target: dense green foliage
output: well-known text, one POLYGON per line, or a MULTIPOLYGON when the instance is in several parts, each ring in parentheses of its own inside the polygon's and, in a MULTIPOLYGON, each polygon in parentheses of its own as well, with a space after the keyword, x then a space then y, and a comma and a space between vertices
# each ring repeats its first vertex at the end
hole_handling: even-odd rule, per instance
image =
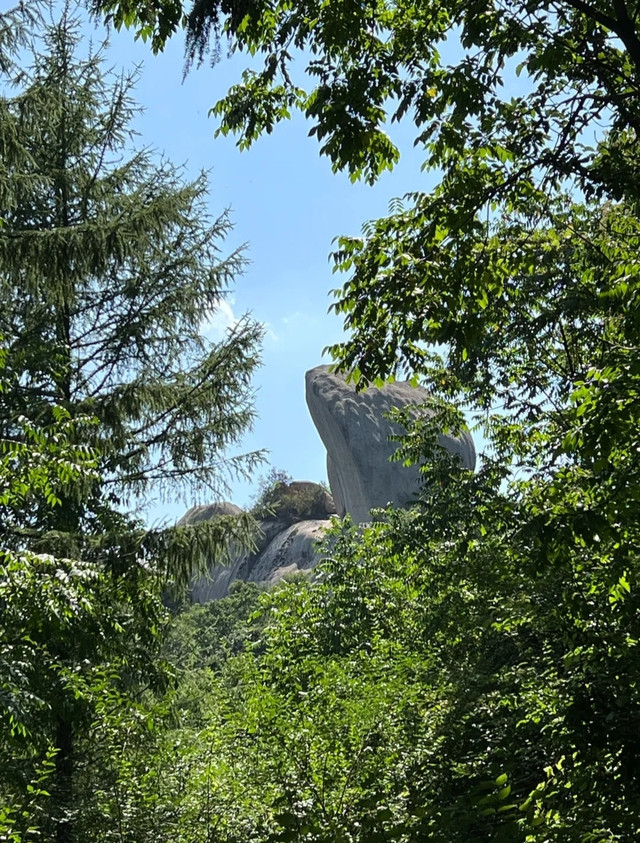
MULTIPOLYGON (((411 512, 389 512, 369 527, 336 527, 317 581, 293 581, 265 594, 243 585, 214 607, 192 607, 175 619, 163 650, 176 679, 169 689, 148 619, 164 623, 148 567, 97 564, 87 549, 114 548, 112 481, 125 491, 177 428, 181 435, 169 451, 169 471, 202 467, 190 424, 202 409, 197 403, 168 426, 135 427, 169 397, 152 378, 135 403, 117 388, 118 365, 94 394, 69 377, 78 356, 69 357, 69 298, 60 286, 40 286, 41 265, 27 260, 30 240, 54 249, 61 227, 41 225, 56 216, 73 181, 52 171, 52 192, 42 194, 34 151, 17 142, 23 113, 36 144, 60 140, 62 130, 36 132, 29 100, 46 104, 44 79, 3 103, 6 206, 1 281, 18 333, 5 358, 6 384, 0 398, 8 450, 0 468, 0 503, 9 515, 0 594, 8 609, 0 649, 4 752, 2 835, 28 840, 27 826, 47 826, 46 781, 64 774, 65 747, 52 738, 51 717, 71 705, 78 725, 72 820, 83 840, 370 843, 377 841, 584 843, 636 840, 640 834, 640 606, 640 350, 638 137, 640 113, 640 25, 636 3, 573 0, 496 3, 197 2, 187 14, 180 0, 99 0, 91 5, 151 39, 155 50, 184 25, 190 61, 225 42, 265 60, 215 107, 223 132, 238 131, 244 147, 298 106, 306 113, 335 168, 373 181, 399 154, 381 128, 386 118, 413 119, 427 165, 441 173, 436 191, 409 195, 358 237, 339 241, 336 266, 351 275, 336 299, 352 338, 332 351, 361 384, 406 370, 425 379, 440 411, 430 422, 404 418, 409 434, 398 455, 407 461, 428 454, 423 493, 411 512), (489 445, 479 472, 471 475, 433 447, 438 428, 457 428, 462 419, 451 403, 465 407, 481 426, 489 445), (54 513, 79 511, 89 537, 77 564, 38 555, 32 541, 59 541, 71 532, 54 513), (295 51, 303 55, 315 87, 307 93, 292 76, 295 51), (30 239, 21 223, 32 218, 52 237, 30 239), (48 332, 33 329, 42 307, 56 314, 48 332), (9 251, 9 231, 24 252, 9 251), (154 680, 142 685, 141 664, 154 680)), ((138 246, 106 240, 126 257, 99 302, 117 311, 138 246)), ((122 330, 134 348, 123 369, 148 375, 154 345, 125 318, 122 330)), ((91 225, 76 267, 90 260, 92 284, 110 251, 91 225)), ((145 560, 165 557, 168 547, 128 527, 125 532, 145 560)), ((165 256, 163 240, 143 262, 150 286, 165 256)), ((163 171, 173 208, 182 190, 197 205, 200 187, 180 187, 163 171)), ((88 197, 128 172, 123 164, 106 179, 84 181, 88 197)), ((110 130, 101 111, 77 124, 88 132, 110 130)), ((176 351, 173 387, 182 385, 183 361, 176 351)), ((144 155, 129 173, 146 185, 144 155)), ((63 68, 52 52, 35 67, 63 68)), ((175 339, 170 310, 161 345, 175 339)), ((129 198, 133 223, 140 208, 135 190, 129 198)), ((174 551, 182 558, 192 550, 186 539, 174 551)), ((217 280, 211 290, 212 306, 222 291, 217 280)))
POLYGON ((474 477, 446 463, 432 470, 430 491, 412 513, 395 512, 368 528, 339 527, 332 539, 332 558, 323 565, 320 580, 289 582, 259 598, 254 587, 241 586, 228 598, 208 607, 192 607, 176 621, 169 650, 182 668, 175 698, 181 717, 147 758, 159 783, 181 782, 180 839, 198 840, 196 828, 207 827, 224 841, 461 841, 607 841, 635 839, 640 828, 638 798, 638 631, 636 597, 637 553, 602 538, 595 551, 575 534, 570 552, 556 540, 561 528, 571 532, 573 517, 540 512, 552 488, 524 491, 502 486, 503 472, 486 469, 474 477), (181 746, 167 768, 167 746, 181 746))
POLYGON ((219 254, 230 221, 208 219, 204 176, 189 184, 173 166, 131 146, 131 77, 108 77, 99 52, 81 56, 77 23, 65 13, 60 23, 44 26, 36 14, 18 10, 2 17, 2 96, 0 108, 2 224, 0 228, 0 337, 2 341, 0 399, 0 720, 0 833, 13 842, 39 835, 62 843, 112 831, 120 805, 110 756, 124 748, 146 718, 144 696, 166 687, 170 677, 159 655, 159 635, 167 620, 161 597, 163 587, 184 585, 195 571, 224 556, 229 543, 247 539, 251 519, 228 519, 199 527, 149 530, 125 508, 168 490, 224 488, 225 471, 248 472, 260 454, 226 460, 225 448, 236 443, 253 420, 251 378, 262 328, 245 317, 220 343, 208 343, 200 333, 244 263, 241 253, 219 254))
MULTIPOLYGON (((157 627, 166 616, 158 595, 162 580, 155 569, 134 564, 116 577, 88 551, 73 558, 61 558, 31 550, 27 541, 4 543, 0 552, 0 771, 0 836, 15 843, 39 837, 43 832, 60 837, 60 823, 51 824, 53 818, 74 820, 81 828, 94 803, 89 797, 108 760, 93 743, 89 755, 83 742, 110 721, 126 723, 132 704, 130 692, 149 684, 166 685, 165 672, 157 658, 157 627), (72 794, 62 795, 61 779, 72 778, 72 794), (73 769, 79 762, 84 769, 81 778, 73 769), (63 754, 71 743, 73 762, 63 754)), ((33 509, 57 511, 71 494, 78 501, 96 484, 99 455, 79 442, 83 426, 92 428, 96 421, 78 416, 73 421, 65 408, 53 407, 52 424, 40 428, 23 418, 14 426, 14 438, 0 438, 0 502, 4 523, 29 523, 33 509)), ((10 382, 4 367, 0 373, 0 386, 4 391, 10 382)))

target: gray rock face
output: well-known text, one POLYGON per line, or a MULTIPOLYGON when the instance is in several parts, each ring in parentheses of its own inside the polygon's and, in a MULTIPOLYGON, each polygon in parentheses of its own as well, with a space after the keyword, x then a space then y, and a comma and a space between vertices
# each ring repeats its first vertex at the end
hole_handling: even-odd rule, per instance
MULTIPOLYGON (((253 552, 237 550, 227 565, 218 565, 212 568, 208 575, 193 582, 190 591, 191 602, 204 603, 226 596, 232 583, 239 579, 246 581, 273 585, 288 575, 311 570, 322 558, 316 545, 330 524, 328 519, 304 520, 292 524, 287 520, 272 518, 259 522, 261 532, 257 549, 253 552)), ((228 501, 214 504, 192 507, 177 523, 183 526, 226 515, 237 515, 243 510, 228 501)), ((300 483, 301 488, 318 485, 300 483)), ((331 497, 327 495, 329 507, 331 497)))
MULTIPOLYGON (((338 514, 342 517, 348 512, 357 523, 370 520, 370 509, 390 504, 403 507, 412 500, 419 487, 419 470, 417 466, 407 467, 389 460, 398 445, 388 437, 402 432, 399 426, 391 423, 385 416, 392 408, 423 404, 429 400, 429 394, 424 388, 412 387, 407 381, 388 384, 381 388, 370 387, 366 392, 357 393, 354 386, 347 383, 342 376, 331 374, 328 366, 320 366, 306 372, 306 399, 311 416, 327 451, 327 467, 329 483, 338 514)), ((441 435, 440 442, 448 451, 459 455, 464 466, 474 469, 476 457, 473 441, 468 431, 459 436, 441 435)))
POLYGON ((232 583, 239 579, 244 579, 241 574, 246 564, 249 554, 241 553, 232 559, 229 565, 218 565, 212 568, 207 576, 201 577, 192 582, 190 590, 190 599, 192 603, 206 603, 212 600, 220 599, 226 596, 232 583))
POLYGON ((209 504, 192 506, 177 522, 178 526, 183 526, 203 522, 221 516, 232 516, 241 514, 242 509, 233 503, 225 501, 209 504))
POLYGON ((299 522, 276 534, 255 560, 248 577, 249 581, 266 583, 270 585, 277 583, 285 576, 296 573, 310 570, 323 558, 319 555, 316 545, 330 524, 329 520, 309 520, 299 522))

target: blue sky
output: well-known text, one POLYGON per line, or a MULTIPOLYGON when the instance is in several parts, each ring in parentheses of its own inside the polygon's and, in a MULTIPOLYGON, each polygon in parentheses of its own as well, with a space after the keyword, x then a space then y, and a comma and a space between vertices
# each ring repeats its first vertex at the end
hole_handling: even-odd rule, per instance
MULTIPOLYGON (((117 69, 142 64, 135 97, 144 110, 136 121, 139 144, 153 147, 194 176, 202 169, 210 171, 210 208, 213 215, 229 207, 235 227, 228 247, 247 243, 250 266, 220 314, 218 328, 248 310, 266 326, 262 367, 255 378, 258 418, 253 432, 246 437, 239 451, 267 448, 270 464, 301 480, 326 480, 324 448, 307 411, 304 396, 304 371, 329 360, 322 358, 322 348, 342 338, 341 319, 326 312, 332 300, 328 292, 341 284, 341 276, 333 275, 328 258, 334 236, 359 233, 364 221, 386 214, 390 199, 411 190, 431 188, 435 178, 421 172, 422 154, 412 146, 412 124, 390 129, 403 155, 395 171, 383 175, 376 187, 351 183, 346 174, 332 174, 330 160, 320 156, 317 140, 306 136, 310 127, 300 115, 277 127, 272 135, 263 137, 249 151, 239 152, 232 137, 214 139, 215 119, 208 117, 208 110, 239 77, 247 58, 240 55, 193 71, 182 82, 183 44, 177 37, 161 56, 154 56, 146 45, 135 41, 132 32, 112 32, 107 62, 117 69)), ((190 503, 209 502, 206 492, 198 499, 171 503, 159 502, 147 511, 150 523, 176 519, 190 503)), ((254 490, 249 482, 235 483, 229 498, 241 506, 248 505, 254 490)), ((104 37, 104 27, 88 30, 97 42, 104 37)))

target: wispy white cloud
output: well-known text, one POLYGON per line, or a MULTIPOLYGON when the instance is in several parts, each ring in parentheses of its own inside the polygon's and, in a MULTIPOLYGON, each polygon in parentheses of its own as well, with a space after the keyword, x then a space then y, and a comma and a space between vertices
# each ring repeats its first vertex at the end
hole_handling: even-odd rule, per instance
POLYGON ((235 303, 234 298, 221 300, 216 310, 212 315, 202 322, 201 327, 202 334, 212 340, 222 340, 229 330, 232 330, 239 321, 234 312, 233 307, 235 303))
MULTIPOLYGON (((201 327, 201 333, 209 339, 216 342, 222 340, 231 329, 232 331, 241 319, 234 312, 235 301, 232 297, 228 299, 221 300, 216 310, 212 315, 202 322, 201 327)), ((261 322, 265 332, 265 337, 275 343, 279 342, 280 338, 273 325, 269 322, 261 322)))
POLYGON ((297 311, 281 318, 281 322, 285 325, 295 327, 307 326, 316 324, 318 320, 313 315, 306 312, 297 311))
POLYGON ((273 342, 277 343, 280 341, 280 337, 276 331, 271 323, 267 322, 263 322, 263 327, 265 331, 265 337, 273 342))

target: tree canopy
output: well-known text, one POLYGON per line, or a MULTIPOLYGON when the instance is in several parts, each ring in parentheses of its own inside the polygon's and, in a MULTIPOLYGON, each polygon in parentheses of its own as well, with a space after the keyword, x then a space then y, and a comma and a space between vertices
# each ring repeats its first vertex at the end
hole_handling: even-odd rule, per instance
POLYGON ((553 231, 562 244, 591 235, 603 201, 635 202, 637 159, 635 143, 639 116, 640 33, 635 3, 591 3, 566 0, 538 3, 301 3, 194 3, 110 0, 92 4, 118 25, 134 26, 158 51, 180 26, 186 30, 187 63, 204 59, 208 51, 217 59, 225 46, 251 57, 251 67, 212 111, 220 119, 219 133, 236 132, 243 148, 298 108, 304 112, 334 168, 371 181, 396 162, 399 153, 384 130, 387 121, 413 120, 417 144, 424 149, 425 166, 440 173, 439 187, 431 194, 416 192, 399 201, 388 217, 365 227, 364 236, 340 241, 335 265, 352 276, 337 294, 336 306, 353 338, 331 351, 346 368, 359 370, 367 381, 403 369, 424 371, 423 342, 447 343, 451 367, 481 345, 474 340, 505 320, 514 302, 503 297, 505 286, 518 287, 517 274, 530 274, 525 261, 537 264, 542 246, 529 244, 530 230, 553 231), (577 212, 573 203, 585 200, 588 209, 577 212), (522 243, 527 244, 528 257, 520 258, 522 243))
MULTIPOLYGON (((116 507, 144 478, 201 476, 205 458, 249 418, 222 400, 232 422, 205 444, 193 420, 214 423, 202 401, 217 397, 207 380, 220 349, 202 349, 193 320, 199 295, 215 306, 227 278, 211 250, 221 229, 192 221, 203 185, 183 185, 169 166, 154 169, 145 154, 114 162, 110 150, 125 137, 126 87, 107 105, 90 60, 75 77, 60 29, 23 90, 2 102, 5 224, 0 229, 0 284, 7 337, 0 405, 4 455, 0 462, 0 497, 8 546, 0 560, 0 600, 12 604, 0 629, 0 696, 14 708, 1 720, 8 773, 0 777, 0 829, 28 839, 31 805, 59 829, 77 828, 86 840, 352 843, 491 840, 530 843, 600 843, 636 839, 640 831, 638 596, 640 549, 640 352, 638 132, 639 8, 635 3, 568 0, 505 3, 197 2, 189 9, 178 0, 98 0, 91 5, 150 39, 157 51, 178 28, 186 28, 188 63, 229 46, 258 62, 215 108, 222 132, 237 131, 245 147, 296 107, 305 112, 334 168, 373 182, 399 155, 383 129, 386 120, 413 120, 426 163, 441 179, 432 193, 412 193, 336 248, 336 267, 349 275, 334 304, 352 334, 332 354, 362 384, 408 370, 431 386, 438 413, 427 421, 407 417, 398 459, 424 461, 422 492, 410 512, 378 512, 372 526, 336 525, 315 582, 295 580, 267 594, 242 586, 217 607, 188 609, 174 624, 163 653, 173 664, 175 687, 141 684, 141 666, 162 667, 151 653, 164 620, 153 579, 168 552, 180 561, 203 545, 141 533, 116 507), (459 426, 463 407, 481 425, 489 445, 477 473, 468 472, 433 448, 438 430, 459 426), (36 543, 75 533, 78 564, 39 555, 36 543), (195 265, 194 242, 205 245, 207 272, 195 265), (54 811, 43 788, 55 772, 54 811), (297 74, 298 58, 306 63, 311 90, 297 74), (174 250, 180 286, 171 286, 174 250)), ((255 332, 247 340, 234 348, 249 375, 255 332)))
POLYGON ((135 150, 131 128, 133 77, 108 75, 100 51, 82 53, 77 23, 66 9, 59 22, 45 25, 35 16, 14 14, 19 28, 5 41, 3 92, 0 107, 2 224, 0 228, 0 454, 0 671, 2 763, 9 770, 0 783, 7 827, 28 836, 39 829, 60 843, 80 839, 95 807, 92 775, 108 758, 84 749, 96 722, 108 723, 112 705, 127 719, 141 690, 161 684, 164 671, 158 659, 158 635, 165 622, 162 588, 185 585, 192 575, 224 556, 231 540, 249 540, 251 522, 247 516, 192 528, 148 529, 129 509, 150 497, 193 489, 220 493, 229 471, 248 473, 261 454, 228 455, 253 421, 251 377, 257 365, 262 327, 246 316, 219 342, 205 339, 206 324, 244 265, 241 249, 224 256, 221 246, 230 227, 228 216, 209 217, 204 176, 188 183, 180 170, 147 150, 135 150))
POLYGON ((589 169, 590 152, 581 143, 584 128, 599 119, 619 133, 637 126, 636 102, 640 52, 636 5, 631 2, 606 3, 560 0, 538 3, 460 3, 456 0, 425 4, 397 2, 331 3, 195 2, 189 5, 178 0, 98 0, 91 5, 119 26, 132 26, 159 51, 179 27, 186 31, 187 61, 201 60, 210 52, 218 59, 224 46, 258 57, 263 67, 250 71, 214 109, 222 118, 222 131, 238 131, 246 145, 295 108, 305 111, 336 168, 347 168, 353 176, 372 179, 397 160, 397 151, 382 132, 385 120, 413 119, 428 154, 427 163, 439 166, 491 137, 490 164, 500 146, 541 165, 562 166, 562 175, 584 176, 589 169), (508 97, 502 89, 512 73, 527 75, 526 93, 508 97), (292 63, 301 60, 313 84, 308 93, 292 63))

